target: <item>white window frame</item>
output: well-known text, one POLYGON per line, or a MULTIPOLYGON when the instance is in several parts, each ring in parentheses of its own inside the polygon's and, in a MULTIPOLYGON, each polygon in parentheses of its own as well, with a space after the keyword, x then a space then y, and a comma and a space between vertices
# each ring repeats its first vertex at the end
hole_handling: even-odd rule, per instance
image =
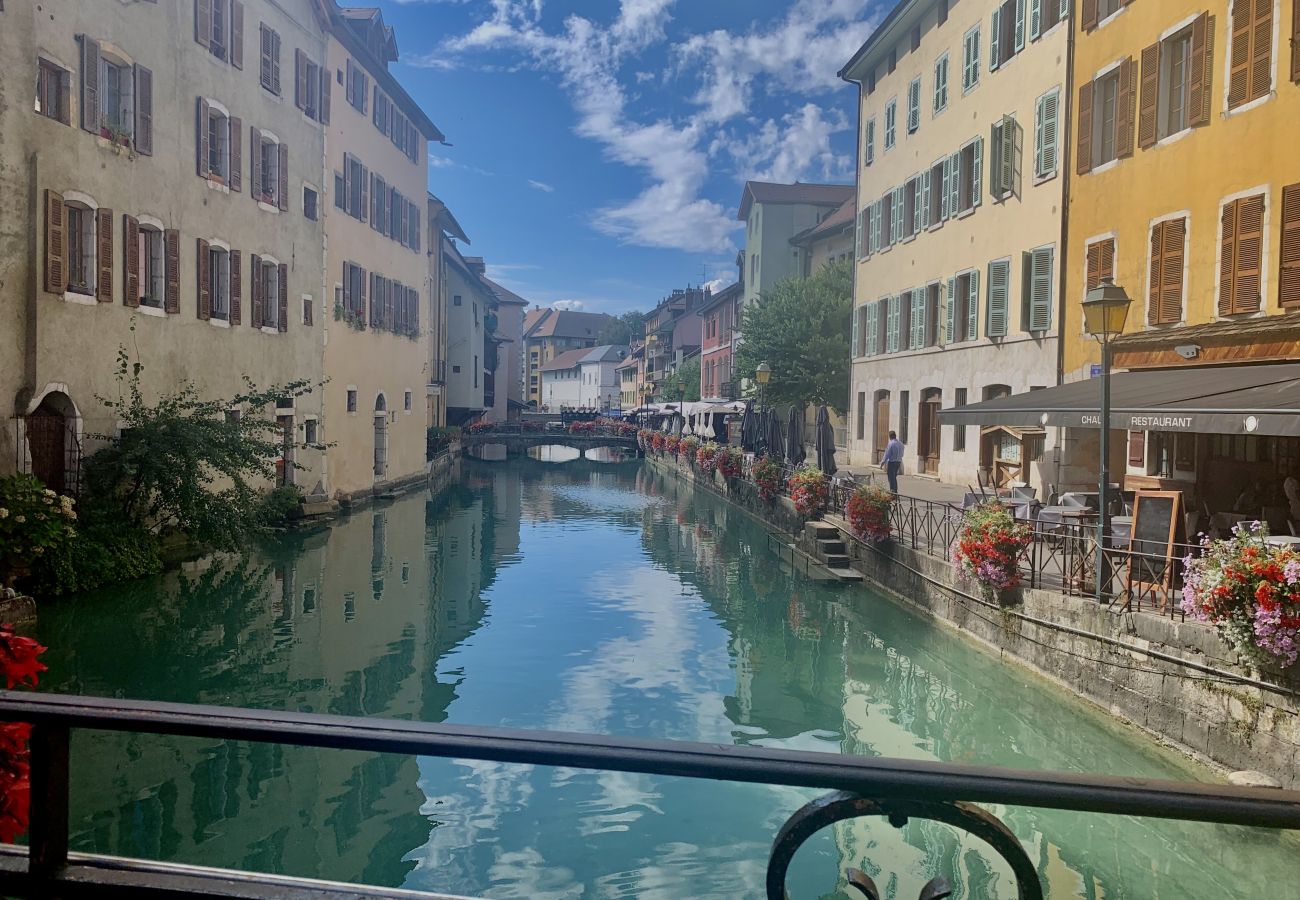
POLYGON ((162 310, 165 304, 166 272, 165 229, 157 218, 142 216, 137 218, 138 226, 138 246, 129 250, 138 254, 138 262, 140 306, 162 310))
POLYGON ((946 110, 948 103, 950 57, 946 50, 936 61, 934 67, 934 88, 932 94, 932 117, 936 117, 946 110))
POLYGON ((963 37, 963 95, 970 93, 978 87, 980 80, 981 56, 980 49, 981 25, 977 23, 968 30, 963 37))
POLYGON ((1269 239, 1273 209, 1273 200, 1270 187, 1267 183, 1232 193, 1222 197, 1217 205, 1215 215, 1215 244, 1216 248, 1215 265, 1214 321, 1227 321, 1259 318, 1269 314, 1269 277, 1272 265, 1271 258, 1272 243, 1269 239), (1230 202, 1261 194, 1265 200, 1262 221, 1260 296, 1260 309, 1254 313, 1220 316, 1218 312, 1218 299, 1221 295, 1222 255, 1222 211, 1230 202))
MULTIPOLYGON (((1157 145, 1171 142, 1192 129, 1189 104, 1190 94, 1191 30, 1198 14, 1193 14, 1163 32, 1158 39, 1159 49, 1159 69, 1156 110, 1156 129, 1157 145), (1166 121, 1170 99, 1169 91, 1170 67, 1170 57, 1166 45, 1185 31, 1188 51, 1185 60, 1186 71, 1184 81, 1183 126, 1178 130, 1166 131, 1166 121)), ((1228 55, 1231 55, 1229 46, 1228 55)))
POLYGON ((279 332, 279 261, 269 256, 262 256, 260 265, 263 270, 255 275, 259 278, 266 278, 266 273, 270 273, 269 279, 262 284, 262 331, 279 332))
MULTIPOLYGON (((864 128, 864 167, 872 165, 875 159, 875 143, 876 119, 874 116, 867 119, 864 128)), ((752 216, 750 233, 752 234, 752 216)))
POLYGON ((208 131, 209 155, 205 163, 208 176, 215 176, 224 184, 229 185, 231 176, 230 155, 231 148, 230 119, 229 110, 222 104, 210 98, 204 98, 208 108, 208 122, 204 124, 208 131), (211 124, 214 117, 221 119, 225 127, 218 127, 218 133, 221 137, 221 144, 219 154, 219 169, 214 171, 211 167, 212 151, 211 143, 212 139, 212 131, 211 124))
POLYGON ((221 327, 229 326, 230 310, 230 247, 224 240, 208 239, 209 263, 209 322, 221 327), (224 260, 219 267, 213 265, 213 260, 219 258, 224 260))
POLYGON ((263 184, 267 183, 269 173, 272 190, 268 193, 262 190, 262 185, 252 185, 253 190, 257 191, 259 205, 262 209, 279 213, 280 200, 279 193, 280 177, 279 173, 280 157, 279 147, 282 142, 274 132, 261 131, 258 151, 261 156, 261 172, 263 184), (268 154, 265 149, 269 146, 275 147, 273 151, 268 154), (268 165, 268 156, 272 165, 268 165))
POLYGON ((101 43, 99 69, 97 74, 99 87, 100 122, 96 124, 98 128, 112 128, 105 113, 108 97, 108 72, 110 67, 119 71, 119 100, 116 113, 124 122, 124 127, 117 127, 118 133, 124 134, 134 141, 135 133, 134 61, 106 43, 101 43))
POLYGON ((1034 160, 1034 184, 1043 183, 1057 176, 1060 170, 1062 141, 1062 89, 1058 86, 1041 94, 1035 101, 1034 160), (1055 146, 1052 156, 1053 165, 1050 171, 1040 171, 1038 150, 1040 142, 1039 135, 1044 126, 1043 110, 1046 99, 1056 94, 1056 109, 1055 146))

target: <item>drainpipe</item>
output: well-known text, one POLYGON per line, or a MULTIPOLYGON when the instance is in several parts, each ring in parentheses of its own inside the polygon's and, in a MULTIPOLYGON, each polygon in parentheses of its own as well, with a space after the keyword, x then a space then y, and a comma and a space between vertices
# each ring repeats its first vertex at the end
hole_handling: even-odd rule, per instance
MULTIPOLYGON (((1064 382, 1065 340, 1065 314, 1067 306, 1066 288, 1068 268, 1070 191, 1072 186, 1073 156, 1075 135, 1072 127, 1074 100, 1075 15, 1077 9, 1072 5, 1070 18, 1068 22, 1065 75, 1063 82, 1064 101, 1063 105, 1065 128, 1058 127, 1058 132, 1065 137, 1060 155, 1062 184, 1061 205, 1060 258, 1058 281, 1057 356, 1056 377, 1058 386, 1064 382)), ((1053 482, 1060 491, 1063 462, 1065 427, 1057 425, 1056 430, 1053 482)))

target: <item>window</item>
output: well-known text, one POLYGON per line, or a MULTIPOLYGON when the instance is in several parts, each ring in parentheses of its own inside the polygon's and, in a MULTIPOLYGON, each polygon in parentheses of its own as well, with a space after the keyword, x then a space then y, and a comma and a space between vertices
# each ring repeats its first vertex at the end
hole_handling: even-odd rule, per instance
POLYGON ((1008 332, 1008 320, 1011 262, 1009 258, 988 263, 987 277, 986 320, 985 332, 987 337, 1005 337, 1008 332))
POLYGON ((918 76, 909 83, 908 94, 908 110, 907 129, 909 134, 916 132, 919 127, 920 119, 921 80, 918 76))
POLYGON ((1267 95, 1272 88, 1273 66, 1271 55, 1274 36, 1273 17, 1273 3, 1268 0, 1233 0, 1231 14, 1230 68, 1228 80, 1228 108, 1232 109, 1267 95))
POLYGON ((134 251, 137 255, 137 263, 140 280, 139 284, 141 305, 162 309, 164 302, 166 281, 163 233, 156 228, 141 225, 137 230, 137 245, 134 251))
POLYGON ((980 65, 980 29, 978 25, 966 33, 963 43, 963 91, 970 91, 978 85, 980 65))
POLYGON ((1060 93, 1059 89, 1054 89, 1037 98, 1035 116, 1035 153, 1034 174, 1037 179, 1048 178, 1056 173, 1058 156, 1060 93))
POLYGON ((1189 26, 1163 40, 1146 47, 1141 54, 1141 75, 1137 130, 1138 145, 1143 148, 1151 147, 1158 141, 1193 126, 1206 124, 1209 120, 1212 74, 1209 69, 1213 62, 1207 43, 1213 25, 1208 13, 1203 13, 1189 26))
POLYGON ((319 439, 318 432, 318 420, 309 418, 304 420, 304 442, 309 445, 313 445, 317 444, 319 439))
POLYGON ((1114 238, 1108 238, 1089 244, 1086 249, 1085 290, 1091 290, 1096 287, 1104 280, 1114 280, 1115 244, 1114 238))
POLYGON ((1026 5, 1025 0, 1005 0, 1002 5, 993 10, 990 33, 990 71, 994 71, 1004 65, 1024 48, 1025 38, 1025 21, 1026 5))
POLYGON ((900 391, 900 403, 898 437, 903 444, 908 443, 909 437, 910 391, 900 391))
MULTIPOLYGON (((953 451, 964 451, 966 448, 967 426, 963 425, 954 425, 953 451)), ((968 388, 956 388, 954 392, 954 402, 956 407, 961 407, 967 404, 968 388)))
POLYGON ((369 82, 368 75, 350 57, 346 63, 346 94, 348 103, 364 115, 368 108, 369 82))
POLYGON ((1104 20, 1115 14, 1121 9, 1124 4, 1124 0, 1098 0, 1097 7, 1096 19, 1091 25, 1085 19, 1084 28, 1095 26, 1099 22, 1104 20))
POLYGON ((990 192, 993 199, 1004 200, 1019 193, 1021 171, 1020 160, 1022 142, 1022 130, 1013 116, 1005 116, 993 124, 991 131, 991 144, 990 192))
POLYGON ((346 411, 350 413, 355 413, 357 410, 357 389, 349 388, 346 393, 346 411))
POLYGON ((412 393, 409 389, 404 392, 404 410, 408 412, 412 411, 412 402, 413 404, 412 393))
POLYGON ((1154 325, 1177 324, 1182 318, 1186 224, 1186 218, 1180 218, 1158 222, 1151 227, 1150 243, 1148 297, 1148 323, 1154 325))
POLYGON ((66 207, 67 265, 67 289, 72 292, 93 295, 96 287, 95 276, 95 232, 96 212, 85 206, 74 202, 67 202, 66 207))
POLYGON ((100 101, 100 126, 118 134, 131 136, 134 125, 133 102, 133 81, 131 67, 116 62, 105 56, 101 56, 99 69, 100 101))
POLYGON ((1130 156, 1133 151, 1134 81, 1136 67, 1131 57, 1127 57, 1115 68, 1093 81, 1080 86, 1079 103, 1078 154, 1078 172, 1082 174, 1113 160, 1130 156))
POLYGON ((228 33, 226 4, 220 0, 210 3, 211 10, 210 31, 210 51, 217 57, 224 59, 225 55, 228 33))
POLYGON ((195 40, 219 59, 227 60, 237 68, 242 68, 243 56, 243 32, 244 10, 242 0, 195 0, 195 40))
POLYGON ((309 326, 313 325, 313 299, 309 296, 302 296, 302 321, 304 325, 309 326))
POLYGON ((261 299, 261 326, 283 330, 281 321, 282 303, 280 275, 281 266, 270 262, 261 262, 253 276, 258 280, 257 292, 261 299))
POLYGON ((948 286, 946 308, 945 343, 951 343, 975 340, 978 336, 979 300, 979 270, 973 270, 956 276, 948 281, 948 286))
POLYGON ((1022 298, 1022 327, 1024 331, 1041 332, 1049 330, 1051 326, 1054 282, 1054 247, 1042 247, 1022 254, 1023 275, 1022 298))
POLYGON ((230 272, 231 257, 229 252, 218 247, 208 246, 208 265, 210 318, 229 321, 231 317, 230 290, 230 272))
POLYGON ((1220 272, 1218 302, 1218 314, 1222 316, 1257 312, 1261 307, 1262 281, 1262 239, 1265 196, 1261 194, 1234 200, 1224 205, 1221 216, 1220 272))
POLYGON ((1191 46, 1191 28, 1189 27, 1164 42, 1161 67, 1157 74, 1160 79, 1160 92, 1164 115, 1159 116, 1158 136, 1162 138, 1183 130, 1187 125, 1187 108, 1188 76, 1191 46))
POLYGON ((277 32, 263 24, 260 27, 260 82, 262 87, 277 95, 281 95, 280 58, 280 36, 277 32))
POLYGON ((878 224, 878 230, 880 234, 879 244, 880 248, 887 248, 895 242, 893 191, 877 201, 878 212, 876 217, 878 224))
POLYGON ((345 262, 343 268, 342 302, 344 312, 350 321, 364 323, 365 319, 367 274, 365 269, 351 262, 345 262))
POLYGON ((932 112, 937 115, 946 109, 948 98, 948 75, 949 57, 948 53, 944 53, 936 62, 934 68, 934 82, 932 112))
POLYGON ((863 147, 864 161, 864 166, 869 166, 874 162, 875 152, 875 141, 876 121, 874 117, 868 119, 865 126, 863 147))
POLYGON ((1036 39, 1069 17, 1069 0, 1042 0, 1042 2, 1031 3, 1031 13, 1030 34, 1032 39, 1036 39))
POLYGON ((982 186, 982 159, 983 153, 982 138, 977 138, 949 158, 948 171, 943 180, 949 194, 948 205, 948 215, 953 218, 966 212, 981 204, 982 186))
POLYGON ((35 101, 35 112, 65 124, 69 124, 69 96, 70 72, 42 58, 38 60, 38 74, 35 101))
POLYGON ((1283 187, 1282 200, 1279 287, 1278 297, 1280 306, 1286 309, 1300 304, 1300 184, 1294 184, 1283 187))
POLYGON ((221 110, 200 99, 200 114, 203 118, 205 133, 200 135, 200 152, 204 160, 200 174, 218 182, 228 184, 234 189, 238 187, 238 179, 232 179, 231 150, 240 138, 233 128, 239 120, 232 120, 221 110))
POLYGON ((896 131, 896 120, 897 102, 896 98, 891 98, 886 106, 885 117, 885 125, 884 148, 887 151, 893 147, 895 143, 896 131))
POLYGON ((461 295, 453 295, 453 306, 459 307, 462 306, 462 299, 461 295))
POLYGON ((335 208, 345 211, 348 209, 346 183, 343 173, 336 171, 334 173, 334 204, 335 208))
POLYGON ((280 182, 280 167, 281 157, 280 146, 276 141, 261 135, 257 149, 259 178, 253 189, 258 191, 258 199, 277 207, 280 182))
POLYGON ((295 49, 295 105, 309 118, 323 122, 328 120, 324 98, 329 89, 328 73, 323 75, 320 66, 299 49, 295 49))
POLYGON ((303 191, 303 211, 305 218, 314 221, 318 219, 318 196, 316 191, 309 187, 304 186, 303 191))
POLYGON ((461 366, 457 365, 452 365, 452 372, 455 374, 459 374, 461 371, 461 366))
POLYGON ((473 358, 473 385, 476 389, 479 385, 479 358, 476 354, 473 358))
POLYGON ((369 173, 365 166, 355 157, 345 153, 344 166, 344 192, 347 198, 346 207, 348 214, 362 222, 367 221, 367 203, 369 183, 369 173))

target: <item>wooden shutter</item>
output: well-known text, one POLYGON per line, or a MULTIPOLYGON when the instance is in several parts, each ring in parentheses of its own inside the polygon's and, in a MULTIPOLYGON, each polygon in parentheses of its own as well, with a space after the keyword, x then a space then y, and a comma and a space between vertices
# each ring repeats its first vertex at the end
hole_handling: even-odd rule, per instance
POLYGON ((282 141, 278 145, 279 160, 277 193, 278 205, 281 210, 289 210, 289 199, 288 188, 289 180, 288 176, 289 160, 288 144, 282 141))
POLYGON ((261 328, 263 324, 263 289, 261 267, 261 257, 254 253, 250 258, 251 303, 250 322, 251 327, 261 328))
POLYGON ((1158 138, 1157 114, 1160 74, 1160 42, 1157 41, 1143 50, 1141 56, 1141 79, 1138 118, 1138 146, 1144 149, 1154 145, 1158 138))
POLYGON ((1300 82, 1300 0, 1292 0, 1291 62, 1291 79, 1296 82, 1300 82))
POLYGON ((1191 37, 1187 95, 1188 99, 1187 117, 1189 125, 1196 126, 1208 124, 1212 102, 1213 42, 1214 18, 1207 13, 1202 13, 1193 21, 1191 37))
POLYGON ((950 344, 954 342, 955 334, 955 328, 956 286, 957 282, 956 278, 949 278, 944 304, 945 310, 945 319, 943 343, 950 344))
POLYGON ((1117 95, 1115 124, 1116 132, 1115 145, 1117 158, 1125 158, 1132 155, 1134 148, 1134 120, 1136 109, 1137 90, 1136 79, 1136 67, 1132 57, 1126 57, 1120 64, 1117 95))
POLYGON ((295 83, 294 96, 295 106, 301 110, 305 110, 307 93, 307 70, 301 49, 295 47, 294 54, 295 83))
POLYGON ((859 351, 860 346, 859 329, 860 308, 855 306, 852 308, 851 331, 851 358, 855 358, 861 355, 859 351))
POLYGON ((261 198, 263 185, 261 149, 261 131, 255 127, 250 127, 250 196, 256 201, 261 198))
POLYGON ((152 115, 152 71, 137 64, 134 68, 135 84, 135 127, 134 148, 140 155, 152 155, 153 144, 152 115))
MULTIPOLYGON (((1079 112, 1077 135, 1076 158, 1077 174, 1085 174, 1092 169, 1093 103, 1094 85, 1090 81, 1080 85, 1078 102, 1079 112)), ((1096 0, 1092 0, 1095 11, 1096 0)))
POLYGON ((1278 298, 1280 306, 1285 307, 1300 305, 1300 184, 1291 184, 1282 189, 1279 287, 1278 298))
POLYGON ((128 307, 138 307, 140 299, 139 230, 138 220, 127 214, 123 215, 124 256, 124 305, 128 307))
POLYGON ((201 320, 208 320, 211 316, 211 294, 212 276, 210 264, 210 244, 205 240, 199 237, 196 241, 196 258, 197 318, 201 320))
POLYGON ((228 136, 229 160, 228 185, 232 191, 239 192, 242 188, 242 122, 240 118, 231 116, 228 120, 228 136))
POLYGON ((1180 218, 1162 223, 1161 269, 1159 291, 1160 323, 1175 324, 1182 319, 1182 301, 1186 227, 1186 219, 1180 218))
POLYGON ((983 136, 976 138, 972 150, 971 197, 971 207, 977 207, 981 204, 982 196, 983 150, 983 136))
POLYGON ((1162 310, 1160 301, 1162 276, 1163 230, 1165 223, 1159 222, 1152 227, 1150 235, 1149 258, 1148 303, 1147 319, 1149 324, 1162 324, 1161 314, 1162 310))
POLYGON ((1098 21, 1098 0, 1082 0, 1081 27, 1086 31, 1096 28, 1098 21))
POLYGON ((1228 105, 1230 109, 1245 102, 1250 98, 1251 56, 1251 41, 1254 21, 1253 10, 1253 0, 1233 0, 1232 5, 1230 64, 1228 88, 1228 105))
POLYGON ((287 332, 288 316, 288 265, 282 262, 278 267, 278 296, 279 308, 278 331, 287 332))
POLYGON ((968 274, 966 304, 966 340, 974 340, 978 337, 979 301, 979 270, 974 270, 968 274))
POLYGON ((232 325, 237 325, 241 323, 242 309, 242 256, 241 251, 231 249, 228 254, 229 264, 229 320, 232 325))
POLYGON ((98 273, 97 282, 97 297, 100 302, 111 302, 113 290, 113 212, 109 209, 102 208, 97 211, 96 218, 97 264, 98 273))
POLYGON ((60 295, 66 292, 69 250, 69 240, 66 210, 61 193, 46 189, 44 203, 45 207, 44 260, 44 287, 47 292, 60 295))
POLYGON ((1262 194, 1237 200, 1236 244, 1233 307, 1233 313, 1246 313, 1259 311, 1261 304, 1262 253, 1264 198, 1262 194))
POLYGON ((211 45, 213 22, 212 6, 213 0, 195 0, 195 39, 201 46, 210 49, 211 45))
POLYGON ((270 42, 270 32, 266 25, 262 24, 259 30, 259 45, 260 49, 259 64, 259 75, 261 84, 269 89, 272 85, 270 42))
POLYGON ((1267 95, 1272 88, 1272 80, 1273 0, 1254 0, 1251 41, 1250 99, 1255 99, 1267 95))
POLYGON ((1139 431, 1130 431, 1128 434, 1128 462, 1130 466, 1141 467, 1145 465, 1145 432, 1139 431))
POLYGON ((196 105, 196 171, 199 176, 206 177, 209 172, 208 164, 209 158, 209 135, 208 130, 209 104, 204 98, 198 97, 196 105))
POLYGON ((1098 286, 1101 280, 1100 271, 1100 263, 1102 242, 1097 242, 1087 246, 1086 251, 1085 276, 1085 291, 1089 291, 1098 286))
POLYGON ((358 215, 359 220, 364 223, 368 221, 369 183, 370 180, 368 170, 363 166, 358 166, 359 171, 358 175, 359 183, 360 197, 358 215))
POLYGON ((81 109, 83 129, 98 135, 100 120, 99 93, 99 80, 100 49, 98 42, 83 34, 81 38, 81 109))
POLYGON ((1007 333, 1008 304, 1010 264, 1004 260, 989 263, 988 271, 986 325, 985 334, 990 337, 1004 337, 1007 333))
POLYGON ((364 322, 367 311, 367 286, 368 274, 366 270, 354 265, 355 276, 357 280, 354 289, 354 301, 356 304, 356 311, 361 321, 364 322))
POLYGON ((242 69, 243 65, 244 23, 244 8, 242 0, 230 0, 230 47, 229 56, 231 65, 237 69, 242 69))
POLYGON ((1115 241, 1112 237, 1100 243, 1100 260, 1099 279, 1113 281, 1114 277, 1115 241))
POLYGON ((1235 288, 1236 258, 1236 209, 1238 201, 1233 201, 1224 205, 1221 215, 1219 293, 1217 300, 1218 316, 1225 316, 1233 313, 1233 299, 1235 288))
POLYGON ((169 314, 179 314, 180 294, 180 234, 178 229, 166 229, 163 236, 164 246, 164 272, 165 279, 164 311, 169 314))
POLYGON ((332 69, 323 63, 319 74, 320 80, 320 121, 324 124, 330 124, 331 106, 331 91, 333 79, 331 75, 332 69))
POLYGON ((271 57, 272 89, 275 94, 279 95, 282 93, 281 84, 280 56, 281 46, 281 41, 278 32, 271 31, 271 57))

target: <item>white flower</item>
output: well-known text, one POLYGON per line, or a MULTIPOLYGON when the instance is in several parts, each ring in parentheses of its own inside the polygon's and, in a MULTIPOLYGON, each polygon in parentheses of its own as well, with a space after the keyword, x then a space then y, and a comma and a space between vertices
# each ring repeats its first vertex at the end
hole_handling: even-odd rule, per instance
POLYGON ((53 490, 47 489, 43 489, 43 495, 47 497, 53 497, 57 495, 53 490))
POLYGON ((18 524, 24 524, 26 521, 26 517, 22 515, 15 516, 15 522, 18 524))
POLYGON ((47 496, 43 498, 43 502, 47 505, 52 505, 54 501, 52 497, 47 496))
POLYGON ((0 519, 8 518, 8 511, 6 508, 0 507, 0 519))

